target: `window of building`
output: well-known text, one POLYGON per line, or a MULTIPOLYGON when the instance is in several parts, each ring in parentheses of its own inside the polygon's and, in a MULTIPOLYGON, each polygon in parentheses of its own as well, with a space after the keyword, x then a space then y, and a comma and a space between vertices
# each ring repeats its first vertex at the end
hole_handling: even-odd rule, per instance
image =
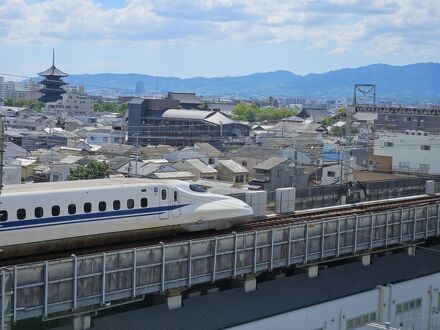
POLYGON ((347 320, 347 325, 346 329, 348 330, 353 329, 364 326, 369 323, 377 321, 376 320, 376 312, 371 312, 373 313, 364 314, 354 318, 350 319, 347 320))
POLYGON ((120 201, 118 200, 114 200, 113 203, 113 209, 115 210, 119 210, 121 205, 120 201))
POLYGON ((115 137, 114 140, 115 143, 119 143, 120 142, 120 138, 119 137, 115 137))
POLYGON ((60 207, 58 205, 54 205, 53 207, 52 205, 52 211, 51 209, 52 216, 59 216, 60 214, 60 207))
POLYGON ((210 165, 215 164, 215 159, 213 158, 209 158, 208 163, 210 165))
POLYGON ((405 121, 410 122, 412 121, 412 118, 410 117, 405 117, 405 121))
POLYGON ((162 189, 161 192, 161 196, 162 200, 166 200, 167 196, 167 193, 166 189, 162 189))
POLYGON ((71 215, 76 213, 76 204, 69 204, 68 207, 68 214, 70 214, 71 215))
POLYGON ((243 183, 244 181, 244 175, 237 175, 235 178, 235 182, 238 183, 243 183))
POLYGON ((84 202, 84 206, 83 208, 85 213, 90 213, 92 210, 92 206, 90 202, 86 202, 85 204, 84 202))
POLYGON ((8 212, 5 210, 0 210, 0 221, 3 222, 8 220, 8 212))
POLYGON ((177 191, 174 191, 174 202, 177 202, 178 200, 178 195, 177 191))
POLYGON ((35 216, 36 218, 40 218, 43 217, 43 208, 41 207, 36 207, 34 211, 35 216))
POLYGON ((103 142, 107 142, 108 140, 108 138, 107 137, 103 137, 103 142))
POLYGON ((394 143, 392 142, 387 142, 389 141, 385 142, 384 143, 384 147, 393 147, 394 145, 394 143))
POLYGON ((104 201, 100 201, 98 205, 99 211, 106 211, 106 202, 104 201))
POLYGON ((91 141, 95 141, 95 137, 93 136, 91 136, 90 139, 91 141))
POLYGON ((412 300, 397 304, 396 307, 396 314, 400 314, 405 313, 409 311, 413 311, 413 310, 421 308, 422 300, 421 298, 417 298, 412 300))
POLYGON ((429 172, 430 166, 429 164, 419 164, 420 172, 421 170, 424 174, 425 173, 429 172))
POLYGON ((142 208, 144 208, 148 206, 148 199, 146 198, 141 198, 141 199, 140 203, 142 208))
POLYGON ((21 208, 17 210, 17 219, 22 220, 26 218, 26 210, 22 208, 21 208))
POLYGON ((280 177, 281 177, 281 169, 277 170, 277 176, 280 177))
POLYGON ((335 177, 336 175, 334 174, 337 174, 333 171, 327 171, 327 176, 330 177, 335 177))
POLYGON ((421 145, 421 150, 426 150, 427 151, 431 150, 431 146, 429 145, 421 145))
POLYGON ((240 162, 242 163, 242 166, 246 167, 248 165, 247 161, 242 160, 244 161, 240 162))
POLYGON ((128 199, 127 202, 127 208, 130 209, 134 208, 134 200, 132 199, 128 199))

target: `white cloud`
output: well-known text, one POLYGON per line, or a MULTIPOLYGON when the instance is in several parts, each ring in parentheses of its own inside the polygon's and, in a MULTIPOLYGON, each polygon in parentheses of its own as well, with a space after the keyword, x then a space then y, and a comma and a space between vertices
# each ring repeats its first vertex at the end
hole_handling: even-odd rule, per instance
POLYGON ((267 43, 304 42, 315 48, 323 48, 329 54, 343 54, 357 48, 366 54, 411 52, 416 46, 420 52, 433 53, 440 50, 440 1, 424 0, 387 0, 366 2, 361 0, 190 0, 128 0, 125 7, 108 9, 90 0, 42 0, 30 3, 23 0, 3 0, 0 4, 0 44, 22 43, 39 44, 52 44, 58 41, 70 41, 83 40, 106 43, 137 42, 156 44, 165 43, 227 41, 238 42, 242 41, 267 43))

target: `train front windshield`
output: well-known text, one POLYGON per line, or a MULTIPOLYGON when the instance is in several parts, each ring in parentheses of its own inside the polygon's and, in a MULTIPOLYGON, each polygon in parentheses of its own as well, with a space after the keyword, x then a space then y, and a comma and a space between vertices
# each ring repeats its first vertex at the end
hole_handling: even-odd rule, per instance
POLYGON ((207 191, 203 186, 195 184, 190 184, 190 186, 189 186, 192 191, 199 192, 207 192, 207 191))

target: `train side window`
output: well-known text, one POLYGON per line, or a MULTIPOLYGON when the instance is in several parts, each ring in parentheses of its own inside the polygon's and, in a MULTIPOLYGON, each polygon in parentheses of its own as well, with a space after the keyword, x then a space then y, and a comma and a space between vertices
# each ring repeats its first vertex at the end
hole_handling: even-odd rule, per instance
POLYGON ((90 202, 86 202, 85 204, 84 202, 84 212, 86 213, 90 213, 92 210, 92 206, 90 202))
POLYGON ((34 211, 35 216, 36 218, 40 218, 43 217, 43 208, 41 207, 36 207, 34 211))
POLYGON ((141 199, 140 203, 142 208, 144 208, 148 206, 148 199, 146 198, 141 198, 141 199))
POLYGON ((115 210, 119 210, 121 205, 120 201, 118 200, 114 200, 113 203, 113 209, 115 210))
POLYGON ((162 200, 166 200, 167 196, 167 193, 166 189, 162 189, 161 192, 161 196, 162 200))
POLYGON ((22 208, 20 209, 18 209, 17 212, 17 219, 22 220, 26 218, 26 210, 22 208))
POLYGON ((55 205, 53 206, 52 207, 52 211, 51 209, 52 216, 59 216, 60 214, 60 206, 56 205, 55 205))
POLYGON ((8 212, 5 210, 0 210, 0 221, 3 222, 8 220, 8 212))
POLYGON ((178 195, 177 191, 174 191, 174 202, 177 202, 178 200, 178 195))
POLYGON ((132 199, 128 199, 127 202, 127 208, 129 209, 133 209, 134 207, 134 200, 132 199))
POLYGON ((99 204, 99 211, 106 211, 106 202, 104 201, 100 201, 99 204))
POLYGON ((76 213, 76 204, 69 204, 68 207, 68 214, 70 214, 71 215, 76 213))

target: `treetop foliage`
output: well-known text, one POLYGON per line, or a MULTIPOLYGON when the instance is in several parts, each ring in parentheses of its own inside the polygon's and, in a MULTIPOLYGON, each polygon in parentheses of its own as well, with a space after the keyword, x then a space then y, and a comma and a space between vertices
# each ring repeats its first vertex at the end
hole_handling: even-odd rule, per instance
POLYGON ((269 120, 279 120, 296 115, 297 111, 292 109, 284 108, 278 108, 268 107, 262 108, 255 104, 240 103, 235 105, 232 111, 231 115, 232 119, 242 121, 246 121, 251 122, 269 120))
POLYGON ((70 169, 70 172, 66 180, 80 180, 93 179, 104 178, 108 177, 109 173, 109 167, 108 163, 104 162, 100 162, 93 160, 84 166, 78 166, 80 167, 70 169))
POLYGON ((97 112, 117 112, 121 117, 125 115, 128 109, 128 103, 126 102, 121 104, 117 102, 99 102, 94 104, 94 111, 97 112))

